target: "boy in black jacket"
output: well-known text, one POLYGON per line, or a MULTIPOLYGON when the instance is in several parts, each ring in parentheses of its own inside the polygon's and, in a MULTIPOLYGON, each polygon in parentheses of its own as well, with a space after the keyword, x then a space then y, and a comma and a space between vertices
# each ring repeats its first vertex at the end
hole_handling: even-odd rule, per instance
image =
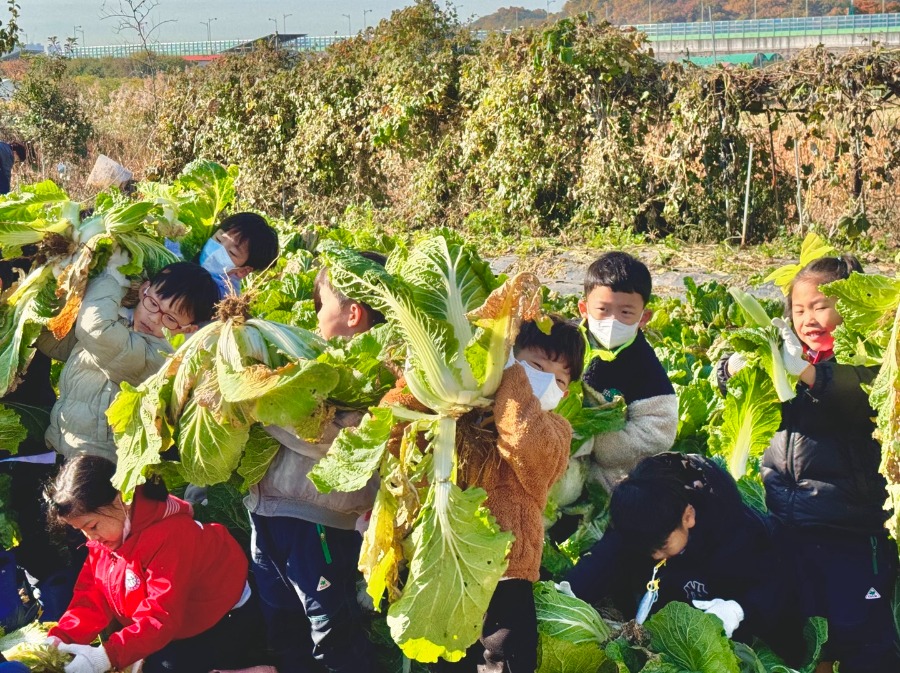
POLYGON ((706 457, 670 452, 646 458, 615 488, 610 503, 611 525, 606 534, 566 577, 575 595, 593 604, 609 598, 627 619, 638 616, 641 623, 649 613, 651 605, 644 605, 644 614, 636 614, 651 577, 658 579, 658 599, 652 606, 652 612, 672 601, 686 602, 720 618, 728 636, 746 642, 758 636, 790 661, 798 658, 796 647, 803 643, 799 619, 793 612, 792 581, 766 518, 742 503, 736 484, 729 475, 706 457))
POLYGON ((602 255, 588 267, 584 282, 585 296, 579 303, 579 310, 586 323, 589 344, 596 355, 589 363, 583 376, 585 384, 608 400, 617 395, 622 395, 627 403, 626 425, 622 430, 596 435, 576 456, 589 450, 591 455, 590 477, 608 490, 643 458, 671 448, 675 439, 678 421, 678 403, 672 386, 664 369, 640 329, 651 319, 652 312, 645 307, 651 296, 652 282, 649 270, 642 262, 624 252, 610 252, 602 255))

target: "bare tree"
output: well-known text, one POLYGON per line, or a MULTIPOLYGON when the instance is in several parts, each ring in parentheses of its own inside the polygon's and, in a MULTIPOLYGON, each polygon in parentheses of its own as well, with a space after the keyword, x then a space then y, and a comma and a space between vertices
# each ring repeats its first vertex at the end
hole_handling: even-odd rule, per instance
POLYGON ((159 6, 159 0, 121 0, 111 1, 103 0, 100 11, 100 19, 115 22, 114 30, 117 34, 136 38, 140 48, 140 54, 136 55, 136 60, 151 81, 151 91, 155 113, 159 102, 156 87, 156 77, 159 71, 158 56, 152 47, 158 43, 157 34, 160 28, 167 24, 176 22, 176 19, 160 19, 152 13, 159 6))

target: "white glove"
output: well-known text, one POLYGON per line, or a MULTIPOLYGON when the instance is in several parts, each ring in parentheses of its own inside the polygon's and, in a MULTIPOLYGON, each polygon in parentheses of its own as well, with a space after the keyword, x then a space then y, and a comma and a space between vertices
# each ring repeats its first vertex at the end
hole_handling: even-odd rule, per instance
POLYGON ((781 318, 773 318, 772 325, 778 329, 783 340, 783 346, 781 351, 783 364, 788 373, 795 376, 799 376, 811 364, 803 357, 803 348, 797 336, 789 324, 781 318))
POLYGON ((731 638, 733 633, 744 618, 744 612, 740 604, 733 600, 725 600, 718 598, 708 601, 696 600, 692 601, 694 606, 708 614, 718 617, 723 624, 724 630, 727 637, 731 638))
POLYGON ((553 584, 559 593, 573 598, 577 598, 572 589, 568 580, 553 584))
POLYGON ((728 359, 726 365, 728 374, 731 376, 735 375, 747 365, 747 361, 744 355, 738 352, 734 352, 728 359))
POLYGON ((107 655, 103 646, 94 647, 89 645, 67 644, 63 643, 58 648, 60 651, 75 655, 75 658, 64 667, 65 673, 107 673, 111 668, 111 663, 107 655))

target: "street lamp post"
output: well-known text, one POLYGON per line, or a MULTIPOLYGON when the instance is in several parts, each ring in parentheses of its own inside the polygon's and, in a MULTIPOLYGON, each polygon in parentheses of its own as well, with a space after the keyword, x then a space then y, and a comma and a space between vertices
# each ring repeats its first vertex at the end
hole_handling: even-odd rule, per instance
POLYGON ((547 16, 548 20, 550 16, 550 5, 556 2, 556 0, 547 0, 546 2, 547 8, 546 12, 547 16))
POLYGON ((289 16, 290 17, 294 15, 291 13, 286 13, 288 14, 283 14, 283 33, 287 35, 286 24, 286 20, 289 16))
POLYGON ((368 9, 364 9, 363 12, 364 27, 363 31, 364 33, 367 29, 367 25, 366 16, 367 14, 372 12, 374 10, 368 9))
POLYGON ((206 26, 207 32, 207 39, 208 47, 211 47, 211 23, 218 19, 214 17, 210 17, 207 21, 201 21, 200 23, 206 26))
POLYGON ((342 14, 342 16, 346 18, 348 22, 348 31, 347 35, 349 36, 352 35, 352 31, 351 16, 348 12, 347 14, 342 14))

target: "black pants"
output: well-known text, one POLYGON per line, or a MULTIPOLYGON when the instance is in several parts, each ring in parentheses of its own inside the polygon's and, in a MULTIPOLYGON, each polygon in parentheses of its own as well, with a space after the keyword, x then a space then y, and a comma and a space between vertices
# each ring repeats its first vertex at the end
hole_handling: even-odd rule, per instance
POLYGON ((306 673, 324 668, 336 672, 369 673, 375 669, 373 648, 363 628, 363 618, 356 596, 357 566, 362 539, 356 531, 337 529, 290 517, 268 517, 251 514, 253 532, 252 545, 252 572, 258 588, 272 650, 278 659, 277 669, 282 673, 306 673))
POLYGON ((142 673, 206 673, 215 669, 240 669, 267 663, 264 652, 264 640, 265 636, 262 618, 256 599, 252 597, 245 605, 228 613, 213 627, 193 637, 173 641, 159 651, 145 658, 142 673))
POLYGON ((808 531, 794 528, 784 531, 785 543, 790 550, 799 582, 802 609, 805 617, 822 616, 828 619, 828 639, 822 657, 822 661, 839 661, 841 673, 884 673, 900 670, 900 654, 891 606, 898 569, 897 547, 885 533, 872 536, 858 535, 836 531, 808 531))
POLYGON ((464 658, 458 662, 452 663, 441 660, 430 668, 436 673, 534 673, 537 667, 537 622, 532 583, 521 579, 508 579, 499 582, 485 614, 481 638, 469 648, 464 658))

